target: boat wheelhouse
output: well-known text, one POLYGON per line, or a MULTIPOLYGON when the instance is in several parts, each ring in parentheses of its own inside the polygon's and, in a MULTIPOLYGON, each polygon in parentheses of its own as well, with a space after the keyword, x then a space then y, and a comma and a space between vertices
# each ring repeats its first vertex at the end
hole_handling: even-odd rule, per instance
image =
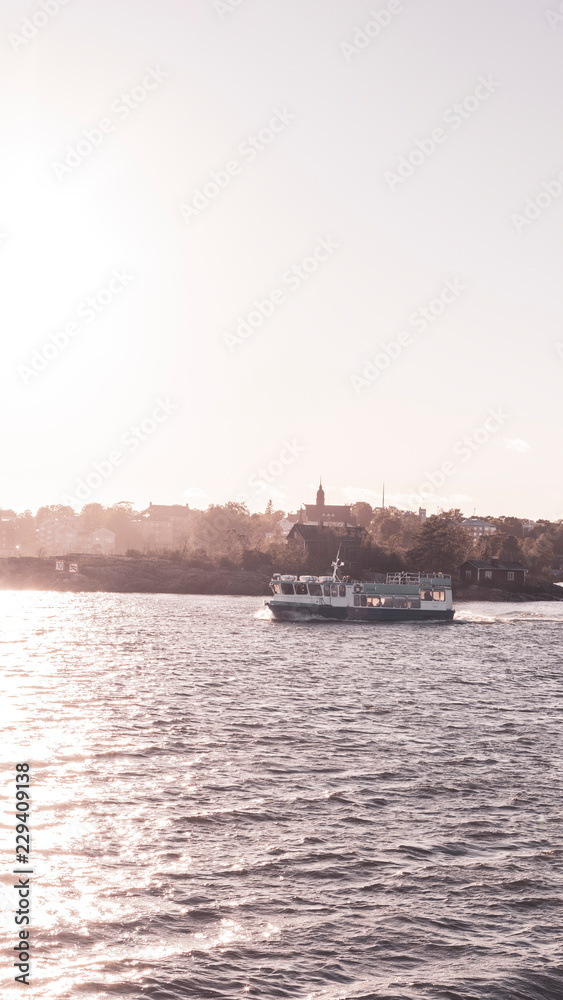
POLYGON ((334 620, 354 620, 367 622, 429 620, 451 621, 454 615, 451 577, 440 573, 425 574, 400 572, 388 573, 384 583, 367 583, 337 578, 337 567, 342 565, 336 560, 333 577, 273 575, 271 582, 272 597, 265 603, 276 619, 295 620, 300 618, 319 617, 334 620))

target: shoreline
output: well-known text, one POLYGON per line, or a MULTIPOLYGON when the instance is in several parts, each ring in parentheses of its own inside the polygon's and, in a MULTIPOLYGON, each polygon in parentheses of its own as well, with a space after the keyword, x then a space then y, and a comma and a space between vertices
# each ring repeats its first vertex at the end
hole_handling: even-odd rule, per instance
MULTIPOLYGON (((58 558, 64 565, 63 572, 55 569, 57 557, 0 557, 0 589, 10 590, 82 593, 161 593, 203 595, 264 597, 269 595, 270 570, 266 566, 264 571, 225 568, 178 562, 158 557, 70 555, 58 558), (78 572, 69 572, 69 563, 78 564, 78 572)), ((563 601, 563 587, 534 578, 522 589, 515 590, 473 585, 467 586, 453 583, 453 602, 518 602, 563 601)))

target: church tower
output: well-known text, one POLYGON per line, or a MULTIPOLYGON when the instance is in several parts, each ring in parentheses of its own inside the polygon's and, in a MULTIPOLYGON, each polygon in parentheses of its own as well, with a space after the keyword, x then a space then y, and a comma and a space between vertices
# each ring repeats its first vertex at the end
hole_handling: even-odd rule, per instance
POLYGON ((322 478, 320 481, 318 490, 316 496, 316 506, 319 508, 325 508, 325 494, 322 485, 322 478))

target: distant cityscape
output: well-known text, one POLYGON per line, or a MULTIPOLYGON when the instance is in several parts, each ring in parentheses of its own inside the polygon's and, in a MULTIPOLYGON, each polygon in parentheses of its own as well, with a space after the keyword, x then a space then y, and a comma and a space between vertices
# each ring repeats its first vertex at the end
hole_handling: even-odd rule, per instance
POLYGON ((465 560, 514 562, 537 573, 554 574, 563 571, 563 522, 535 521, 507 516, 495 517, 464 516, 459 510, 443 511, 429 517, 423 507, 416 512, 383 505, 375 508, 363 500, 352 504, 327 504, 324 488, 320 482, 314 503, 305 503, 294 513, 275 509, 271 500, 262 514, 250 513, 243 503, 211 505, 204 511, 179 504, 151 504, 145 509, 137 512, 131 502, 120 502, 110 507, 88 502, 79 513, 61 504, 41 507, 36 514, 0 510, 0 557, 48 557, 70 555, 178 554, 183 558, 221 560, 226 564, 240 567, 268 554, 285 562, 325 564, 334 556, 334 547, 340 545, 345 559, 364 567, 375 561, 405 566, 412 559, 434 559, 446 565, 461 565, 465 560))

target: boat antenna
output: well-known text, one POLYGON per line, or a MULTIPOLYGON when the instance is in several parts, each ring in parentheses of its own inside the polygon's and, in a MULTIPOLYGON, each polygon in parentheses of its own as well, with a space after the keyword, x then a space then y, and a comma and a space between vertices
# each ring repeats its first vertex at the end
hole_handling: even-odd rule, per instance
POLYGON ((340 567, 344 566, 344 562, 341 562, 339 558, 341 548, 341 544, 340 544, 337 551, 336 560, 330 564, 333 566, 333 573, 332 580, 336 582, 339 578, 337 574, 340 567))

